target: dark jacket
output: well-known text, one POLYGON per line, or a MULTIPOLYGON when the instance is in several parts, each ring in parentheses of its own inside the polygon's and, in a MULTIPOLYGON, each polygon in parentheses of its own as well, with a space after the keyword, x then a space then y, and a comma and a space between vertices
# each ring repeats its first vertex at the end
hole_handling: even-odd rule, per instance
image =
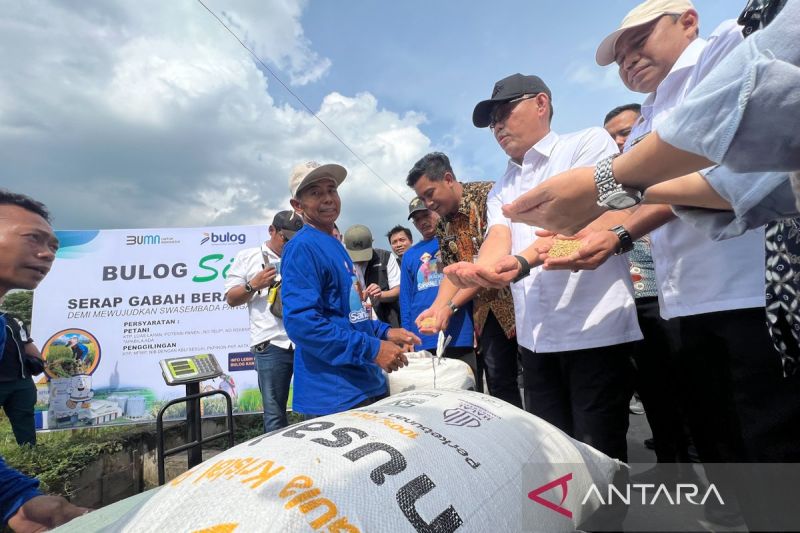
POLYGON ((4 315, 5 321, 5 344, 2 348, 2 358, 0 358, 0 382, 6 382, 27 379, 31 377, 29 372, 25 365, 24 345, 31 342, 21 324, 14 318, 8 315, 4 315))
MULTIPOLYGON (((365 269, 364 277, 366 286, 375 283, 384 291, 390 290, 388 278, 388 262, 396 260, 389 251, 381 249, 373 248, 373 254, 365 269)), ((400 314, 399 299, 393 302, 381 302, 375 309, 377 315, 380 320, 387 323, 392 327, 400 327, 400 314)))

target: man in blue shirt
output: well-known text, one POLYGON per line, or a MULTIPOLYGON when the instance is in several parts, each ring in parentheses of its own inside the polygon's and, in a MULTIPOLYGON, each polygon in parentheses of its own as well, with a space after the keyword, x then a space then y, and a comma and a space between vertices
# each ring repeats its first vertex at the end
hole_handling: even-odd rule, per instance
POLYGON ((295 344, 294 385, 293 408, 308 417, 330 414, 373 403, 387 394, 386 380, 381 370, 392 372, 407 364, 404 347, 422 342, 417 336, 401 328, 390 328, 388 324, 372 320, 363 302, 363 291, 353 264, 345 248, 332 234, 342 206, 337 189, 348 173, 341 165, 307 162, 295 166, 289 181, 292 208, 303 217, 305 225, 285 247, 282 264, 282 293, 284 325, 290 338, 295 344))
MULTIPOLYGON (((423 200, 415 197, 409 205, 409 215, 418 231, 422 234, 423 240, 413 246, 404 253, 401 268, 400 301, 402 326, 410 331, 420 335, 422 342, 417 348, 426 350, 435 354, 438 336, 434 334, 423 335, 419 331, 414 319, 432 305, 437 296, 440 283, 444 277, 440 250, 436 232, 439 214, 426 208, 423 200)), ((474 331, 471 312, 471 302, 456 311, 449 322, 445 333, 453 338, 444 355, 460 359, 469 364, 477 380, 476 357, 474 347, 474 331)))
MULTIPOLYGON (((49 223, 49 214, 43 204, 24 196, 0 189, 0 300, 12 289, 32 290, 41 282, 50 269, 59 243, 49 223)), ((38 481, 10 468, 0 457, 0 525, 7 525, 16 531, 41 531, 51 529, 89 511, 84 508, 74 506, 61 497, 42 495, 38 488, 38 481)), ((3 354, 6 340, 6 318, 0 315, 0 354, 3 354)))

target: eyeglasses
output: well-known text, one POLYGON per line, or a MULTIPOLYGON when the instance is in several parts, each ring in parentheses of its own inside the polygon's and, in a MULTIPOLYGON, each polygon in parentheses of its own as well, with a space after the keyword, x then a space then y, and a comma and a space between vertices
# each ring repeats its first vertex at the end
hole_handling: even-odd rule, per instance
POLYGON ((282 238, 285 242, 287 242, 291 239, 281 230, 279 230, 278 233, 282 238))
POLYGON ((495 106, 490 116, 489 128, 493 130, 498 122, 504 122, 508 117, 516 106, 521 102, 536 97, 540 93, 524 95, 508 101, 502 104, 495 106))

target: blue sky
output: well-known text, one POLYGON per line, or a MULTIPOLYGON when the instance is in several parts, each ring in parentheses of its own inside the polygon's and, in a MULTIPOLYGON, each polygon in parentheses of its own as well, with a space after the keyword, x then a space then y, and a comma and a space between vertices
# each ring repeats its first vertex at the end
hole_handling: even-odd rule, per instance
MULTIPOLYGON (((268 223, 275 211, 288 208, 287 176, 293 164, 310 159, 342 162, 351 172, 342 190, 343 206, 340 227, 362 222, 372 228, 377 245, 387 246, 381 233, 406 219, 405 201, 413 196, 403 183, 407 171, 419 157, 434 149, 449 153, 460 179, 496 179, 505 168, 505 158, 488 132, 471 126, 474 103, 488 97, 495 81, 514 72, 539 74, 554 94, 554 130, 564 132, 598 125, 613 106, 645 98, 624 89, 613 68, 600 68, 593 62, 595 47, 636 3, 620 0, 600 2, 500 1, 372 1, 208 0, 208 6, 223 17, 291 88, 371 166, 406 197, 402 201, 353 158, 193 0, 123 2, 88 0, 78 3, 44 1, 31 4, 19 0, 10 2, 0 18, 0 156, 8 171, 1 185, 39 198, 52 208, 58 229, 136 228, 268 223)), ((744 2, 698 0, 702 35, 706 37, 721 20, 735 17, 744 2)))

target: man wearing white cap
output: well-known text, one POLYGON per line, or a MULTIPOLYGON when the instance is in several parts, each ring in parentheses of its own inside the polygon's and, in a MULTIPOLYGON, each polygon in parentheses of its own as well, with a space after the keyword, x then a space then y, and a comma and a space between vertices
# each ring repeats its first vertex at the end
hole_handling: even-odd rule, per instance
MULTIPOLYGON (((764 232, 763 227, 725 241, 713 241, 687 223, 676 218, 669 205, 648 205, 640 208, 622 224, 632 240, 650 232, 658 286, 661 317, 678 319, 681 349, 677 372, 683 380, 691 432, 701 459, 707 463, 760 461, 767 462, 791 462, 800 461, 800 425, 800 396, 793 381, 781 378, 781 359, 772 346, 766 325, 764 232)), ((631 90, 649 94, 641 108, 642 117, 629 136, 626 149, 661 124, 711 70, 743 40, 742 29, 732 20, 724 22, 705 40, 697 37, 700 18, 691 3, 685 0, 649 0, 632 9, 620 26, 600 43, 595 57, 599 65, 617 64, 622 82, 631 90)), ((550 268, 595 268, 614 253, 620 239, 606 231, 586 234, 582 250, 566 260, 547 260, 550 268)), ((597 165, 594 175, 599 205, 611 210, 629 206, 639 201, 631 190, 617 187, 610 159, 597 165)), ((525 219, 525 201, 535 202, 542 190, 533 190, 505 212, 515 220, 525 219)), ((750 528, 757 526, 751 519, 749 496, 740 502, 750 528)), ((731 172, 719 166, 711 173, 731 172)))
POLYGON ((341 165, 309 162, 297 165, 293 170, 289 180, 292 207, 303 217, 304 225, 285 247, 282 264, 282 295, 284 324, 289 337, 295 345, 293 409, 309 417, 329 414, 373 403, 387 394, 386 380, 381 370, 392 372, 406 365, 402 346, 421 342, 418 337, 401 328, 390 328, 388 324, 371 320, 369 311, 363 306, 362 292, 354 266, 346 250, 332 233, 341 208, 338 188, 348 173, 341 165))
POLYGON ((270 238, 258 247, 247 248, 237 253, 225 279, 225 301, 232 307, 246 305, 248 309, 250 329, 250 350, 254 355, 259 387, 262 396, 264 431, 269 432, 288 426, 286 410, 290 388, 294 355, 294 350, 284 328, 281 313, 276 306, 279 301, 281 256, 286 243, 303 225, 299 215, 290 210, 277 212, 268 230, 270 238))

